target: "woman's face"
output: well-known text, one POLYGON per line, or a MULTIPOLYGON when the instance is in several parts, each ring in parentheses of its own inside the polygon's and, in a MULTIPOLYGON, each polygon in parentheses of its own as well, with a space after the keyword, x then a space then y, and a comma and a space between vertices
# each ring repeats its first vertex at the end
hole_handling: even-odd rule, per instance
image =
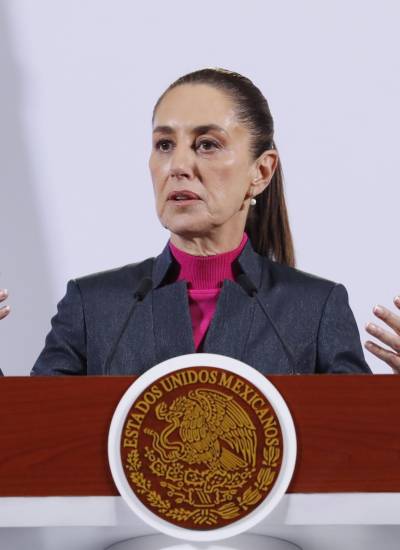
POLYGON ((149 163, 155 195, 157 214, 162 224, 173 233, 183 237, 208 236, 221 232, 229 235, 236 234, 239 239, 244 230, 250 198, 265 187, 262 182, 254 183, 260 175, 260 171, 250 155, 250 134, 247 128, 237 120, 232 100, 223 92, 211 86, 202 84, 185 84, 176 87, 167 93, 156 110, 153 126, 153 145, 149 163))

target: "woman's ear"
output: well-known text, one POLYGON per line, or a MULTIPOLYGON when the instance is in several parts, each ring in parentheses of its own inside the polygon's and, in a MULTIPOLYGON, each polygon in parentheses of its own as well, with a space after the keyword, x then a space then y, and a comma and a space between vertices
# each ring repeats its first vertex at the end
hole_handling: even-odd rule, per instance
POLYGON ((255 160, 254 167, 254 176, 252 182, 252 186, 254 191, 254 195, 261 193, 269 184, 273 176, 278 164, 279 157, 278 152, 274 149, 270 149, 265 151, 255 160))

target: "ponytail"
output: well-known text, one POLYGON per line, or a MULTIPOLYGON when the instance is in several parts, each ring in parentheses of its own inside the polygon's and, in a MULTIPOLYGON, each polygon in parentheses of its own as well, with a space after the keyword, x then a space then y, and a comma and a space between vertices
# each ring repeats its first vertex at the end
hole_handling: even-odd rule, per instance
POLYGON ((259 255, 266 256, 280 263, 285 264, 291 267, 295 267, 295 254, 283 189, 283 174, 280 159, 278 159, 278 163, 275 171, 270 183, 263 192, 256 196, 256 205, 250 206, 245 229, 251 241, 253 248, 259 255))

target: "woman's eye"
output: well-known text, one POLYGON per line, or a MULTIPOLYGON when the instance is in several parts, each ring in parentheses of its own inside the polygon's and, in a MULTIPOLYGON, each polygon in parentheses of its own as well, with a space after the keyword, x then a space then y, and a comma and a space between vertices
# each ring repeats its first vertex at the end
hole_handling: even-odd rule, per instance
POLYGON ((203 141, 199 141, 196 145, 197 148, 202 150, 206 152, 211 151, 214 149, 220 148, 219 147, 218 143, 215 142, 211 140, 201 140, 203 141))
MULTIPOLYGON (((219 148, 219 144, 212 140, 204 140, 199 141, 194 144, 194 149, 199 150, 205 152, 210 152, 215 149, 219 148)), ((170 152, 173 148, 174 145, 172 141, 168 139, 160 139, 154 144, 155 149, 161 152, 170 152)))
POLYGON ((169 140, 164 139, 156 142, 155 147, 156 149, 161 151, 162 152, 169 152, 172 146, 172 142, 169 140))

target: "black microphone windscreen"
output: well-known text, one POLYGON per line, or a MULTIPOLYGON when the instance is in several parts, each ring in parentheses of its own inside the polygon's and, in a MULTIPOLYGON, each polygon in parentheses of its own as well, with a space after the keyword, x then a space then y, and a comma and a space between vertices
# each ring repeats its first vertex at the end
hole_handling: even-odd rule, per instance
POLYGON ((245 273, 242 273, 237 276, 236 282, 245 290, 248 295, 253 296, 257 293, 257 288, 245 273))
POLYGON ((148 292, 152 289, 153 285, 153 280, 149 277, 145 277, 140 283, 138 287, 135 292, 134 297, 140 301, 144 299, 148 292))

